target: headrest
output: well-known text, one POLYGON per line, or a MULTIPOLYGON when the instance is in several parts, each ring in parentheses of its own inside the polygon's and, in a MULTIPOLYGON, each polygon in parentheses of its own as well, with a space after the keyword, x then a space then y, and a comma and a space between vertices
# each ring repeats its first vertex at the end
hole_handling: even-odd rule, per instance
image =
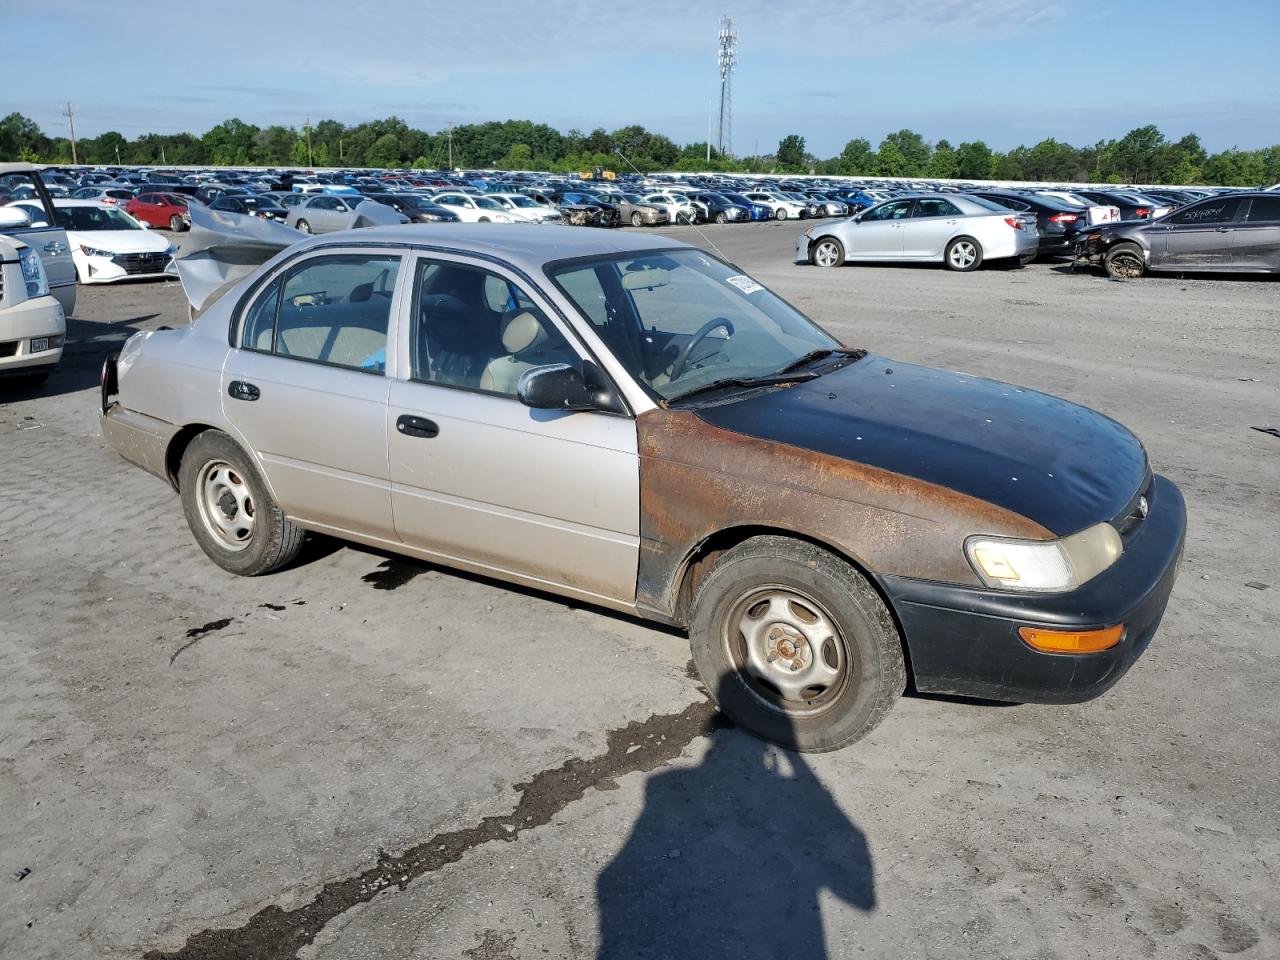
POLYGON ((513 316, 505 322, 502 332, 503 348, 513 355, 529 350, 544 343, 549 336, 533 312, 523 311, 513 316))

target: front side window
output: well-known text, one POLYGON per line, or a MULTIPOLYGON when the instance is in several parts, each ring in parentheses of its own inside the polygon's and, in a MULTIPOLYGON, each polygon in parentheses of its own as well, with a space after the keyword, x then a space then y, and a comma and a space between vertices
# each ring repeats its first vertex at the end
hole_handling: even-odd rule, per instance
POLYGON ((1241 202, 1241 198, 1222 198, 1207 201, 1185 208, 1168 219, 1171 224, 1192 226, 1204 224, 1220 224, 1233 222, 1241 202))
POLYGON ((621 364, 639 382, 669 401, 721 379, 771 376, 814 350, 837 350, 840 345, 808 319, 751 278, 698 250, 634 253, 548 267, 549 276, 587 319, 621 364))
POLYGON ((885 204, 872 209, 864 216, 865 220, 875 221, 894 220, 901 219, 907 216, 912 202, 908 199, 885 204))
POLYGON ((520 376, 533 367, 554 363, 579 364, 578 356, 552 322, 525 292, 502 276, 483 268, 457 263, 422 260, 415 276, 411 330, 411 377, 418 381, 515 397, 520 376))
POLYGON ((244 348, 379 374, 384 373, 389 317, 400 260, 397 256, 338 255, 313 258, 297 266, 262 291, 244 316, 241 344, 244 348))

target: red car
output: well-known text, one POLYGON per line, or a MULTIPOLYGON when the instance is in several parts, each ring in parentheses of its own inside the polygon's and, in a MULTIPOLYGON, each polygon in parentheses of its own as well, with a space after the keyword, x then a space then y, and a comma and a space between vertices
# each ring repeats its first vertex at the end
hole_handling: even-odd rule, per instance
POLYGON ((190 219, 188 211, 189 197, 180 194, 160 193, 143 193, 124 204, 125 212, 149 226, 168 229, 177 232, 190 229, 190 219))

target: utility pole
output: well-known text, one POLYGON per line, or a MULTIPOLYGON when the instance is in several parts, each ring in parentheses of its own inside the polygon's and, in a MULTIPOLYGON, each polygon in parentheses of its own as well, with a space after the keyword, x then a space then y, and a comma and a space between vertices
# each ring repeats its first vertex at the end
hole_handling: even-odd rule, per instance
POLYGON ((711 157, 711 124, 712 112, 714 100, 709 98, 707 117, 707 127, 706 160, 709 167, 711 157))
POLYGON ((453 168, 453 153, 452 149, 453 139, 453 124, 451 121, 448 125, 448 166, 451 171, 453 168))
POLYGON ((344 143, 343 138, 340 137, 339 140, 340 160, 340 164, 344 162, 344 143))
POLYGON ((305 129, 307 142, 308 158, 308 167, 314 167, 314 160, 312 148, 311 133, 311 129, 309 121, 309 114, 305 119, 305 129))
POLYGON ((70 132, 70 139, 73 165, 78 163, 76 138, 75 134, 74 125, 73 112, 71 103, 68 100, 64 114, 68 120, 70 132))
POLYGON ((121 164, 119 144, 118 145, 118 141, 115 145, 115 152, 117 166, 121 164))

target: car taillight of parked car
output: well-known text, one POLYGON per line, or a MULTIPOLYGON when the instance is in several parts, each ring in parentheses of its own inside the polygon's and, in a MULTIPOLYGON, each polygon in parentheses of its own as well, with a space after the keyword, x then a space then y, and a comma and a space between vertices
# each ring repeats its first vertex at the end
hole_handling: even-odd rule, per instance
POLYGON ((1146 207, 1137 207, 1135 210, 1135 215, 1138 217, 1148 217, 1151 213, 1151 209, 1146 207))
POLYGON ((1021 219, 1014 216, 1004 217, 1004 221, 1012 228, 1018 230, 1023 230, 1023 225, 1021 219))
POLYGON ((1063 224, 1074 223, 1080 219, 1078 215, 1067 213, 1061 213, 1052 215, 1048 218, 1050 222, 1063 224))

